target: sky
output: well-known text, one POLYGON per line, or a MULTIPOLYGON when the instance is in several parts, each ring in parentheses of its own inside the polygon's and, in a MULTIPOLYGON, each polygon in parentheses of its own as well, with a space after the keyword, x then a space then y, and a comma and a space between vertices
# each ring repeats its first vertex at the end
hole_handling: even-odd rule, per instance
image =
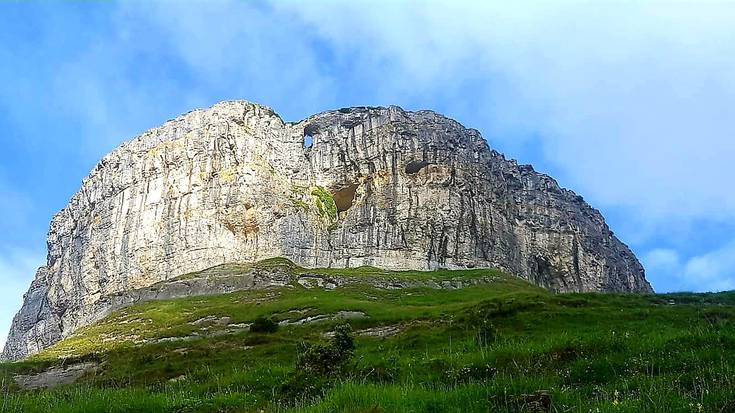
POLYGON ((614 232, 638 254, 656 291, 714 291, 735 289, 735 195, 732 169, 735 147, 735 2, 705 1, 466 1, 186 1, 146 2, 1 2, 0 16, 0 346, 36 270, 45 260, 45 236, 51 216, 64 206, 99 159, 122 142, 177 115, 227 99, 245 99, 270 106, 289 122, 320 111, 358 105, 398 105, 409 110, 432 109, 479 130, 493 148, 550 175, 601 210, 614 232))

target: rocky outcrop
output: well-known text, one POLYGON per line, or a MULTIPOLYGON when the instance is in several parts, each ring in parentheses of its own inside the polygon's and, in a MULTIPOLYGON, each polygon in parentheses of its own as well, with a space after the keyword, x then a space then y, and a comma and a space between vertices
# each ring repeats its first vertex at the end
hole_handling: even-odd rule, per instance
POLYGON ((321 113, 296 123, 286 123, 268 107, 241 101, 227 101, 205 110, 193 111, 146 132, 114 150, 99 162, 67 205, 52 220, 48 236, 48 263, 39 270, 12 327, 3 357, 14 360, 35 353, 99 318, 96 303, 124 292, 140 289, 183 274, 231 262, 249 262, 280 255, 306 267, 350 267, 369 265, 392 269, 416 269, 494 267, 513 273, 554 291, 651 292, 643 269, 631 251, 614 236, 599 213, 571 191, 560 188, 555 181, 492 150, 478 132, 430 111, 407 112, 397 107, 351 108, 321 113))

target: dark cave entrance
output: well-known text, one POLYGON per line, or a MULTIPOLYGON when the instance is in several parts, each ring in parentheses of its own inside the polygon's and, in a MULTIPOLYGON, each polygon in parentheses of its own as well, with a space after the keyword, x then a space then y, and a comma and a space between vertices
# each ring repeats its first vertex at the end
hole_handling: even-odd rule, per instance
POLYGON ((407 163, 405 167, 405 173, 411 175, 418 173, 418 172, 424 168, 429 165, 429 163, 424 161, 412 161, 408 163, 407 163))
POLYGON ((354 183, 348 186, 341 189, 333 193, 333 198, 338 212, 342 212, 346 211, 352 207, 356 195, 356 191, 359 185, 360 184, 354 183))

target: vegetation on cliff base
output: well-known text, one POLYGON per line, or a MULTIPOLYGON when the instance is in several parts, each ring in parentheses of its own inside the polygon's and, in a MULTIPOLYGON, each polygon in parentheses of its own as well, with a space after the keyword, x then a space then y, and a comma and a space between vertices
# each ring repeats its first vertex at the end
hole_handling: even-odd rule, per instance
MULTIPOLYGON (((290 412, 294 413, 353 412, 735 412, 735 293, 647 295, 551 294, 515 278, 493 272, 496 282, 459 289, 378 289, 365 285, 329 290, 303 288, 297 285, 276 289, 146 303, 129 307, 25 362, 0 365, 0 412, 119 412, 290 412), (43 391, 23 391, 13 384, 12 376, 41 371, 52 365, 71 364, 82 361, 99 363, 99 368, 74 384, 43 391), (274 332, 254 332, 236 327, 264 317, 282 325, 274 332), (333 332, 346 322, 351 325, 352 334, 333 332), (323 367, 334 358, 339 369, 323 367), (61 354, 75 355, 63 361, 56 359, 61 354), (341 312, 363 317, 335 317, 341 312)), ((369 267, 358 270, 324 270, 362 277, 371 273, 369 267)), ((463 273, 441 272, 426 273, 437 278, 454 278, 463 273)), ((278 261, 267 261, 263 266, 280 265, 278 261)))

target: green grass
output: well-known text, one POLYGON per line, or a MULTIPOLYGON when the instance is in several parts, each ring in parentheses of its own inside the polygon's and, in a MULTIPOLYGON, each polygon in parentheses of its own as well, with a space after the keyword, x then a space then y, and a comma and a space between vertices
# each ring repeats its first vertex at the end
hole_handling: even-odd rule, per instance
POLYGON ((330 269, 306 270, 279 258, 255 264, 264 268, 283 267, 292 272, 362 277, 367 283, 334 290, 305 289, 297 285, 277 289, 144 303, 123 309, 26 361, 0 365, 1 412, 528 412, 528 396, 542 390, 551 394, 554 412, 735 412, 735 293, 642 295, 563 294, 552 295, 521 280, 488 270, 423 272, 391 272, 369 267, 347 270, 330 269), (356 331, 383 326, 398 326, 400 333, 387 337, 357 336, 355 356, 340 376, 306 378, 309 392, 286 391, 295 376, 296 347, 300 341, 320 341, 335 325, 335 320, 303 325, 282 326, 272 335, 239 331, 223 335, 226 326, 189 324, 208 316, 229 317, 231 324, 248 323, 261 316, 282 320, 349 311, 363 311, 368 317, 349 320, 356 331), (100 362, 100 371, 87 375, 74 384, 41 391, 22 391, 13 384, 12 375, 33 373, 62 362, 88 360, 100 362), (490 276, 495 282, 451 290, 420 288, 396 290, 370 288, 369 278, 452 279, 490 276), (188 336, 197 333, 201 338, 184 341, 154 342, 159 338, 188 336))

